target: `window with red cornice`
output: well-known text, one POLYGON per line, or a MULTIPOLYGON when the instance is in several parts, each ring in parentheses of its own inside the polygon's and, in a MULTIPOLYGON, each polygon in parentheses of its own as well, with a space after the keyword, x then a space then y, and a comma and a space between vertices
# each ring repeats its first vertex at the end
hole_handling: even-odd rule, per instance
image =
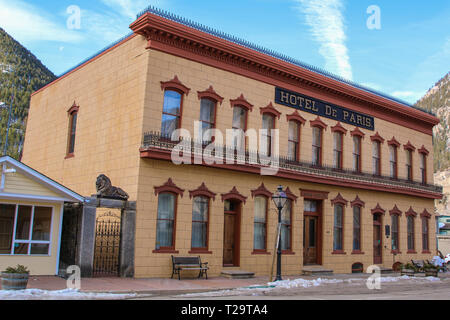
POLYGON ((359 136, 354 135, 353 138, 353 170, 358 173, 360 173, 362 169, 361 159, 361 146, 362 146, 361 142, 362 138, 359 136))
POLYGON ((399 253, 400 248, 399 233, 399 218, 402 213, 401 212, 395 205, 393 209, 389 211, 391 216, 391 232, 392 244, 391 242, 392 248, 391 247, 392 252, 394 252, 399 253))
POLYGON ((397 179, 398 175, 397 174, 397 148, 395 145, 391 144, 390 146, 389 144, 390 163, 390 177, 394 179, 397 179))
POLYGON ((312 130, 313 130, 312 153, 312 164, 316 166, 321 166, 322 164, 322 129, 319 127, 313 127, 312 130))
POLYGON ((297 121, 293 120, 289 120, 288 145, 288 158, 291 160, 295 161, 299 161, 300 159, 300 133, 301 123, 297 121))
POLYGON ((353 252, 360 252, 361 250, 361 207, 360 205, 356 205, 354 206, 353 207, 353 252))
POLYGON ((69 130, 67 147, 66 158, 69 158, 74 156, 75 143, 76 134, 76 130, 78 114, 79 107, 74 104, 69 110, 68 112, 69 116, 69 130))
POLYGON ((429 225, 428 220, 430 220, 426 217, 424 216, 420 219, 422 219, 422 249, 424 253, 427 252, 429 252, 429 225))
POLYGON ((247 124, 248 110, 244 107, 239 105, 233 106, 233 115, 232 130, 239 130, 235 134, 233 144, 239 150, 245 149, 245 132, 247 129, 247 124))
POLYGON ((331 203, 334 207, 334 211, 333 234, 333 254, 344 254, 344 215, 344 206, 347 206, 348 201, 343 198, 340 193, 332 200, 331 199, 331 203))
POLYGON ((405 149, 406 155, 406 172, 407 180, 412 181, 413 179, 413 155, 412 151, 407 149, 406 151, 405 149))
POLYGON ((175 250, 175 223, 176 215, 177 199, 177 195, 173 193, 169 192, 163 192, 158 194, 158 203, 156 237, 156 251, 171 251, 175 250))
POLYGON ((211 142, 213 138, 209 130, 215 128, 216 117, 216 113, 217 101, 210 98, 202 98, 200 104, 200 120, 199 137, 201 137, 201 140, 207 142, 211 142))
POLYGON ((292 251, 292 201, 291 199, 287 199, 285 205, 282 210, 281 215, 281 239, 280 246, 282 251, 286 251, 288 252, 292 251))
POLYGON ((262 129, 265 131, 262 131, 262 149, 261 151, 267 156, 271 156, 273 151, 272 148, 272 132, 275 128, 275 116, 271 114, 265 112, 262 116, 262 129))
POLYGON ((423 184, 427 184, 427 168, 426 170, 427 162, 427 155, 424 153, 419 153, 420 161, 421 180, 422 185, 423 184))
POLYGON ((407 238, 408 252, 410 252, 411 253, 415 251, 415 244, 414 221, 414 216, 410 215, 408 216, 407 217, 407 238))
POLYGON ((268 199, 265 195, 260 194, 255 197, 254 204, 254 245, 253 250, 254 248, 254 253, 263 252, 267 252, 267 227, 268 205, 268 199))
POLYGON ((372 150, 373 174, 377 176, 380 176, 381 174, 381 143, 378 141, 373 141, 372 144, 372 150))
POLYGON ((192 251, 199 251, 206 252, 208 251, 209 229, 209 218, 210 202, 210 198, 205 196, 196 196, 193 198, 192 221, 192 226, 191 247, 192 251))
POLYGON ((333 164, 334 168, 338 169, 342 169, 343 165, 343 133, 335 131, 333 134, 334 149, 333 150, 333 164))
POLYGON ((173 132, 181 127, 181 119, 182 111, 183 95, 182 93, 173 89, 166 89, 164 93, 164 101, 162 117, 161 132, 162 136, 166 138, 171 139, 173 132))

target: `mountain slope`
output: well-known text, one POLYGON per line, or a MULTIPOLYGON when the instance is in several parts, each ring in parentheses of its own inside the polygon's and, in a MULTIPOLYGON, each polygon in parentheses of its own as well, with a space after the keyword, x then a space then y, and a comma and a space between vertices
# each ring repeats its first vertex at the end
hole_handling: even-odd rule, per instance
POLYGON ((7 155, 18 159, 22 149, 30 98, 31 93, 39 89, 55 79, 57 77, 49 70, 29 51, 0 28, 0 155, 3 155, 9 111, 9 107, 12 95, 14 95, 13 107, 11 110, 10 128, 8 138, 8 146, 7 155))
POLYGON ((441 120, 439 125, 434 128, 433 133, 434 163, 434 172, 441 172, 450 169, 450 71, 430 89, 416 104, 419 107, 435 112, 438 118, 441 120))

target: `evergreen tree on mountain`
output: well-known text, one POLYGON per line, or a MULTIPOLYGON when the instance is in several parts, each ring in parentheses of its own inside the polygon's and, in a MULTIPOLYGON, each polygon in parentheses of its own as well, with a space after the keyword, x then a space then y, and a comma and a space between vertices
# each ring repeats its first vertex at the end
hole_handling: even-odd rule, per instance
POLYGON ((19 159, 22 149, 31 94, 57 78, 50 70, 49 70, 29 51, 0 28, 0 156, 3 156, 9 113, 9 108, 12 96, 14 97, 11 110, 10 127, 8 137, 8 148, 6 154, 16 159, 19 159))

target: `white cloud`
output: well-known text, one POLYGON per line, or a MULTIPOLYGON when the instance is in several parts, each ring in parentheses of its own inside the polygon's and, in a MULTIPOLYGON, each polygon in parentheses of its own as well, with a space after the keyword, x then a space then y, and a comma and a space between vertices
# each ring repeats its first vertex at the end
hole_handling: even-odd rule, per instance
POLYGON ((325 58, 325 69, 335 73, 349 80, 353 80, 352 70, 347 48, 345 43, 346 39, 345 28, 345 20, 343 14, 344 7, 341 0, 294 0, 299 4, 298 9, 302 15, 306 23, 311 29, 313 37, 320 45, 319 53, 325 58))
POLYGON ((410 103, 415 103, 415 101, 419 100, 424 94, 424 92, 408 91, 402 91, 398 90, 400 91, 395 91, 391 93, 392 96, 406 101, 410 103))
POLYGON ((36 7, 18 0, 12 1, 4 0, 0 0, 0 26, 17 40, 21 42, 34 41, 53 41, 69 43, 78 42, 83 39, 82 35, 76 31, 67 29, 65 24, 56 22, 57 19, 43 12, 36 7))

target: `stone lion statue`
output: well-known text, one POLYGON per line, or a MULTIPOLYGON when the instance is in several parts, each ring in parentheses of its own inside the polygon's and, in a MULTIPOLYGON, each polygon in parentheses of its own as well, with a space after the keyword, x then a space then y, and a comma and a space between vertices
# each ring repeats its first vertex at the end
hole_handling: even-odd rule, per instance
POLYGON ((111 180, 106 176, 106 175, 103 174, 99 175, 96 181, 97 196, 100 197, 117 199, 124 200, 128 200, 129 196, 127 193, 120 188, 112 186, 111 180))

